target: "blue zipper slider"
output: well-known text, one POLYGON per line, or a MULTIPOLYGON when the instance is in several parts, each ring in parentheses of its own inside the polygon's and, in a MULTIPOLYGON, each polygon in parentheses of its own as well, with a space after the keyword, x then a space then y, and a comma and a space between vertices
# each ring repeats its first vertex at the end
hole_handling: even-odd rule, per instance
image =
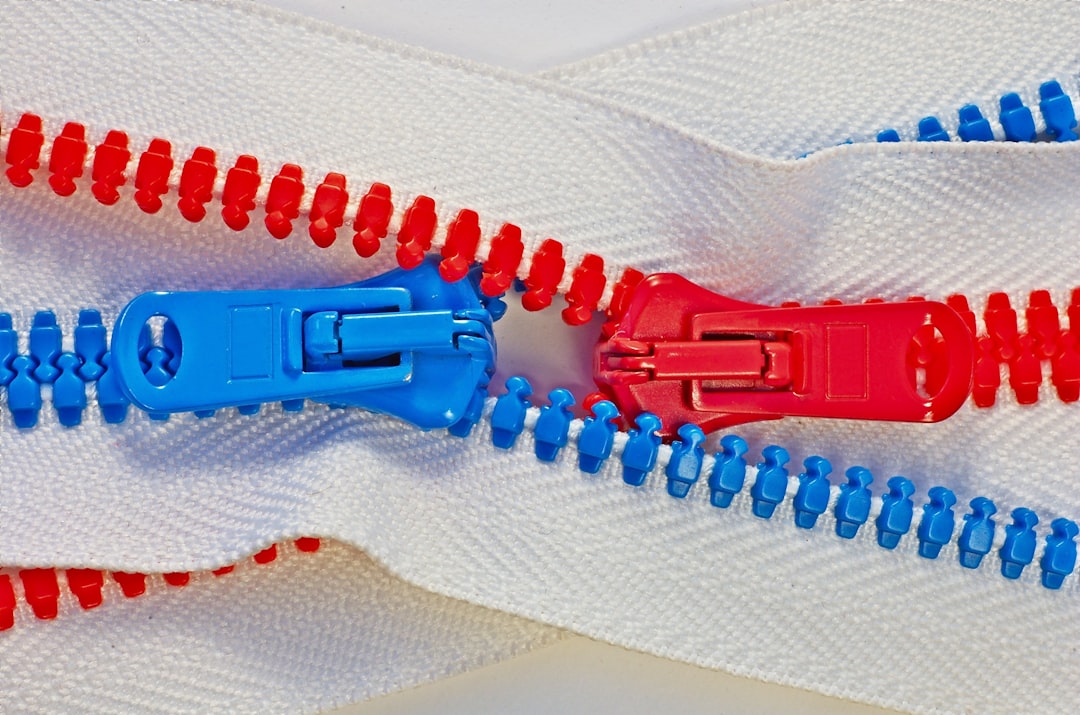
POLYGON ((233 406, 250 411, 262 402, 309 399, 339 406, 353 406, 396 416, 425 429, 455 425, 465 414, 477 391, 485 388, 494 372, 495 356, 492 317, 470 279, 450 284, 440 278, 434 257, 411 272, 398 269, 360 283, 329 289, 222 291, 142 294, 121 311, 112 335, 111 360, 123 392, 132 403, 151 413, 202 412, 233 406), (160 315, 164 321, 158 341, 147 340, 148 326, 160 315))

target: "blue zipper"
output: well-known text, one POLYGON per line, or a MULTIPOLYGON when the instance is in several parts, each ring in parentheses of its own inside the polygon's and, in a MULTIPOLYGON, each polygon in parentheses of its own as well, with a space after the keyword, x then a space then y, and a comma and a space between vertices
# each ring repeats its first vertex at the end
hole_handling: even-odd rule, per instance
MULTIPOLYGON (((1000 140, 1016 142, 1053 141, 1061 142, 1074 141, 1080 138, 1076 132, 1077 122, 1073 103, 1058 81, 1052 80, 1042 84, 1039 89, 1040 102, 1038 107, 1045 124, 1045 132, 1037 134, 1033 113, 1017 93, 1007 93, 1000 98, 997 116, 1001 129, 1000 133, 995 132, 986 114, 977 105, 969 104, 958 109, 959 122, 955 136, 962 141, 991 141, 1000 140)), ((950 141, 954 138, 944 129, 941 120, 934 116, 927 116, 917 122, 917 141, 929 142, 938 141, 950 141)), ((901 138, 899 131, 890 128, 880 131, 876 137, 878 142, 900 142, 901 138)))
MULTIPOLYGON (((794 528, 815 529, 820 516, 832 510, 837 538, 852 540, 864 529, 874 529, 878 547, 894 551, 905 537, 917 539, 919 556, 936 560, 944 547, 955 544, 961 568, 982 568, 995 547, 1002 576, 1015 581, 1036 558, 1039 518, 1030 508, 1014 508, 1001 536, 994 501, 984 496, 975 496, 958 524, 955 493, 942 485, 930 487, 920 511, 916 510, 914 483, 902 476, 892 476, 876 499, 871 489, 875 476, 863 466, 848 467, 840 484, 831 483, 832 463, 820 456, 807 456, 795 481, 790 477, 790 453, 780 445, 765 446, 755 467, 748 462, 749 443, 735 434, 722 436, 718 453, 706 454, 704 432, 692 423, 681 426, 666 455, 658 433, 662 428, 662 420, 649 412, 638 415, 624 442, 615 439, 620 415, 616 405, 606 400, 586 400, 591 416, 576 421, 566 408, 574 400, 564 388, 553 390, 548 404, 535 409, 529 400, 532 389, 526 377, 508 377, 505 392, 495 399, 488 415, 494 447, 512 450, 522 432, 531 432, 538 460, 553 463, 564 448, 576 449, 576 459, 581 472, 595 475, 609 459, 620 462, 624 484, 641 488, 649 478, 664 478, 668 495, 685 500, 703 480, 713 508, 728 509, 738 494, 748 491, 753 515, 771 520, 780 504, 791 500, 794 528)), ((1048 589, 1059 589, 1076 567, 1078 526, 1073 520, 1058 518, 1052 521, 1038 560, 1041 584, 1048 589)))

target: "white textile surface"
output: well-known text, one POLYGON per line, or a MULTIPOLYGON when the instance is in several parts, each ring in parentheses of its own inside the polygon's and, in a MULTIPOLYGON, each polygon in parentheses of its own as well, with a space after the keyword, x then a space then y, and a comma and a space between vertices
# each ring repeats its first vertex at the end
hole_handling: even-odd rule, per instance
MULTIPOLYGON (((245 4, 228 2, 150 3, 116 1, 0 4, 0 123, 6 133, 23 110, 42 114, 50 137, 69 119, 85 122, 95 142, 113 127, 128 130, 136 147, 164 135, 184 158, 199 144, 216 148, 223 167, 243 152, 258 155, 266 180, 286 160, 302 164, 311 187, 328 171, 342 171, 357 191, 378 180, 392 185, 399 212, 418 193, 435 197, 443 226, 462 206, 478 210, 486 238, 505 220, 521 225, 529 249, 549 235, 563 242, 570 262, 591 251, 606 257, 612 278, 628 264, 647 272, 671 270, 734 297, 764 303, 967 293, 977 307, 995 289, 1022 301, 1032 288, 1049 288, 1060 303, 1080 280, 1080 216, 1072 196, 1080 174, 1076 145, 842 144, 893 125, 910 137, 919 117, 937 113, 949 126, 959 105, 974 101, 990 114, 1000 94, 1018 90, 1031 105, 1040 81, 1057 78, 1075 98, 1080 9, 1068 2, 948 1, 796 2, 752 12, 528 78, 245 4)), ((993 562, 974 572, 959 568, 951 546, 935 562, 917 558, 911 538, 895 553, 879 549, 867 528, 851 543, 835 538, 830 517, 809 533, 791 526, 790 503, 768 522, 750 516, 745 492, 727 512, 712 508, 701 485, 684 502, 668 498, 657 475, 639 490, 623 486, 614 460, 596 477, 580 473, 570 452, 550 466, 536 461, 528 436, 511 452, 495 451, 483 426, 468 440, 408 429, 390 418, 313 407, 296 416, 265 406, 260 416, 176 417, 162 424, 140 416, 109 427, 90 409, 84 427, 67 431, 46 411, 37 431, 19 432, 5 413, 0 428, 4 501, 0 521, 0 564, 73 565, 154 572, 210 569, 289 536, 320 535, 358 546, 403 580, 437 593, 668 657, 875 703, 923 712, 1058 710, 1080 698, 1076 575, 1057 593, 1040 588, 1034 567, 1016 584, 1000 577, 993 562)), ((79 307, 98 306, 107 317, 145 290, 336 285, 386 269, 391 252, 366 262, 353 257, 347 240, 320 252, 301 233, 276 242, 258 225, 233 235, 214 217, 192 226, 171 208, 147 217, 127 197, 119 207, 100 207, 84 189, 62 202, 40 180, 26 190, 0 186, 0 303, 25 328, 34 309, 53 308, 69 330, 79 307)), ((1044 520, 1080 514, 1080 496, 1074 487, 1076 408, 1056 402, 1047 384, 1042 404, 1022 408, 1003 392, 995 410, 966 409, 936 426, 793 420, 744 427, 754 456, 769 442, 786 446, 796 465, 812 453, 875 470, 877 491, 891 473, 906 473, 921 489, 944 483, 961 497, 990 496, 1003 514, 1020 505, 1037 509, 1044 520)), ((502 653, 550 634, 515 621, 502 653)), ((187 684, 224 691, 251 672, 222 663, 219 681, 187 684)), ((62 649, 60 629, 33 627, 41 649, 62 649)), ((3 678, 32 678, 4 648, 0 668, 3 678)), ((446 666, 433 655, 427 677, 446 666)))

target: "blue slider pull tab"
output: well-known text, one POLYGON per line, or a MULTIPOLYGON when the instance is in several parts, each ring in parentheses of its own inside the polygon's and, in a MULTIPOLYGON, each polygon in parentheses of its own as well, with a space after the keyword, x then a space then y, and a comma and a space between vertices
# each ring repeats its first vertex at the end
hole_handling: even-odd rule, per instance
POLYGON ((469 280, 449 285, 438 276, 436 263, 427 261, 411 273, 399 269, 361 283, 330 289, 225 291, 141 294, 121 312, 114 329, 111 352, 122 390, 134 405, 151 412, 203 411, 305 399, 392 414, 425 429, 450 426, 462 418, 478 389, 485 387, 494 371, 495 349, 490 317, 469 280), (146 325, 158 315, 165 318, 163 345, 146 345, 146 325))

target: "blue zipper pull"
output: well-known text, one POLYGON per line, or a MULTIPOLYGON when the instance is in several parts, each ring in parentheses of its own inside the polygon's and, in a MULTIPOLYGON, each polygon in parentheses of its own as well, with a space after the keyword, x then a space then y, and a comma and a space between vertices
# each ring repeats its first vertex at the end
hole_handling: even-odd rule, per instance
POLYGON ((636 429, 629 430, 627 441, 622 452, 621 459, 623 466, 623 481, 630 486, 642 486, 648 473, 655 467, 662 439, 658 433, 662 426, 662 421, 654 413, 642 412, 635 419, 636 429))
POLYGON ((447 427, 459 421, 494 371, 495 351, 491 314, 484 308, 471 279, 448 284, 439 277, 435 256, 411 271, 396 270, 361 283, 327 289, 152 293, 137 297, 121 312, 114 329, 111 351, 122 389, 131 402, 151 413, 204 412, 232 406, 253 414, 261 403, 305 399, 395 415, 422 428, 447 427), (159 343, 147 344, 147 325, 157 315, 165 318, 159 343))
POLYGON ((848 482, 840 485, 840 491, 835 510, 837 535, 843 538, 850 539, 854 538, 862 524, 866 522, 869 516, 872 497, 868 486, 873 480, 872 473, 866 468, 859 466, 854 466, 847 469, 845 473, 848 482))
POLYGON ((1001 573, 1005 578, 1018 579, 1026 566, 1033 561, 1037 545, 1037 538, 1034 528, 1039 522, 1037 515, 1029 509, 1022 507, 1018 507, 1012 511, 1013 524, 1006 525, 1005 530, 1006 535, 1004 543, 999 553, 1001 561, 1001 573))
POLYGON ((819 456, 811 456, 804 461, 805 471, 798 476, 799 484, 793 503, 795 524, 801 528, 808 529, 813 528, 819 516, 825 512, 828 506, 831 488, 828 476, 832 471, 832 464, 824 458, 819 456))
POLYGON ((705 433, 694 424, 683 424, 678 431, 678 440, 671 442, 672 453, 665 471, 667 479, 667 490, 670 495, 677 498, 685 498, 695 483, 699 480, 704 457, 704 450, 701 445, 705 442, 705 433))
POLYGON ((786 450, 779 446, 771 445, 762 450, 763 461, 757 465, 758 472, 755 482, 751 488, 752 508, 754 515, 763 518, 771 518, 776 507, 785 498, 788 482, 788 471, 785 466, 790 461, 790 456, 786 450))
POLYGON ((894 549, 899 543, 901 537, 909 531, 912 522, 914 505, 911 498, 915 491, 914 484, 908 479, 902 476, 894 476, 888 480, 887 485, 889 492, 882 495, 882 509, 876 521, 878 532, 877 542, 880 546, 887 549, 894 549))
POLYGON ((1075 568, 1077 556, 1077 548, 1074 540, 1080 532, 1076 523, 1066 518, 1057 518, 1051 524, 1052 533, 1047 535, 1044 552, 1040 562, 1042 573, 1041 579, 1043 586, 1049 589, 1059 589, 1062 585, 1064 580, 1075 568))
POLYGON ((958 543, 960 564, 964 567, 973 569, 979 566, 983 558, 991 549, 993 542, 995 523, 992 518, 996 511, 996 507, 990 499, 980 496, 971 500, 970 505, 972 513, 963 515, 964 525, 958 543))
POLYGON ((954 530, 955 520, 952 508, 957 502, 954 492, 942 486, 933 486, 928 493, 929 501, 923 508, 923 516, 918 528, 919 554, 925 558, 934 559, 939 555, 941 547, 949 542, 954 530))
POLYGON ((742 490, 745 480, 747 463, 744 457, 748 450, 748 445, 746 441, 737 435, 725 435, 720 442, 721 452, 717 454, 713 469, 709 479, 709 485, 711 493, 710 500, 713 506, 720 508, 727 508, 731 503, 733 496, 742 490))

